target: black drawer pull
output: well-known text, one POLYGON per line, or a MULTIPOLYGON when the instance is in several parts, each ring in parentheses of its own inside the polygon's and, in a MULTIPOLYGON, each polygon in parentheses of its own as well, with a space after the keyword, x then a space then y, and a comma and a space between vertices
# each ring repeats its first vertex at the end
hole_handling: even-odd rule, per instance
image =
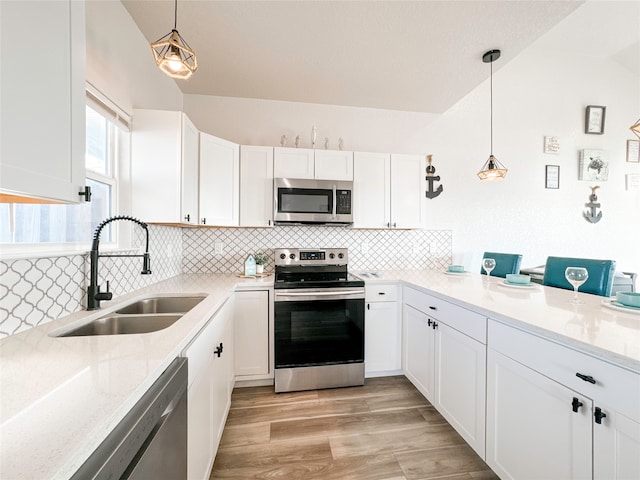
POLYGON ((437 307, 433 306, 429 306, 429 309, 436 311, 437 311, 437 307))
POLYGON ((378 292, 378 295, 385 295, 385 292, 378 292))
POLYGON ((602 424, 602 419, 606 417, 607 416, 606 413, 603 412, 600 407, 596 407, 594 412, 595 422, 598 424, 602 424))
POLYGON ((577 413, 579 409, 579 408, 583 406, 583 403, 579 401, 580 400, 576 397, 573 397, 572 406, 572 408, 573 412, 577 413))
POLYGON ((592 384, 596 384, 596 380, 591 376, 589 375, 585 375, 580 373, 576 373, 576 376, 581 379, 592 384))

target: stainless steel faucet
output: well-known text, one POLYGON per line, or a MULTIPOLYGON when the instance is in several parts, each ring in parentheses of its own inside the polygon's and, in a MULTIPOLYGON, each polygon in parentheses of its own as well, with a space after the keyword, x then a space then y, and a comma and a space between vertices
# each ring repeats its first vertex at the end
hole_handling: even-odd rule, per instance
POLYGON ((104 300, 107 301, 112 299, 112 294, 109 290, 109 282, 107 281, 106 292, 101 292, 98 283, 98 261, 100 257, 143 257, 143 265, 141 273, 144 275, 151 274, 149 250, 149 234, 147 224, 139 220, 129 216, 118 215, 108 218, 98 225, 95 231, 90 254, 90 283, 87 289, 87 310, 94 310, 100 308, 100 301, 104 300), (102 229, 108 224, 118 220, 127 220, 138 224, 145 230, 146 236, 146 244, 145 253, 141 255, 123 254, 119 254, 99 255, 99 240, 102 229))

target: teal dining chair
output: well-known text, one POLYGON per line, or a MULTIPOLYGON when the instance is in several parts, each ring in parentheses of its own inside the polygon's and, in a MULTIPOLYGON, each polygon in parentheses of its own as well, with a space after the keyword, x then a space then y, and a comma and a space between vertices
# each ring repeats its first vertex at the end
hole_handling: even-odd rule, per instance
POLYGON ((548 257, 545 266, 543 281, 543 285, 572 290, 573 288, 569 282, 565 279, 565 269, 568 267, 582 267, 587 269, 588 273, 588 279, 579 289, 580 292, 603 296, 610 296, 614 277, 616 262, 612 260, 605 260, 578 258, 560 257, 548 257))
MULTIPOLYGON (((492 258, 496 261, 496 265, 494 269, 491 273, 491 276, 495 276, 504 278, 508 274, 518 274, 520 270, 520 266, 522 259, 522 254, 511 254, 492 252, 485 252, 482 258, 492 258)), ((481 274, 486 274, 481 265, 481 274)))

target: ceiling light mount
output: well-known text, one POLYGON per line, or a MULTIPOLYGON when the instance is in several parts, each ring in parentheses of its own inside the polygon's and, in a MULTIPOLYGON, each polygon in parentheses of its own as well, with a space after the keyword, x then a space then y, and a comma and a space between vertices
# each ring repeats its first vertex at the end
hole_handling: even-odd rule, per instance
POLYGON ((177 29, 177 0, 174 1, 174 28, 167 34, 155 42, 151 43, 151 48, 157 65, 159 69, 172 78, 187 79, 197 70, 198 66, 196 55, 189 45, 179 33, 177 29))
POLYGON ((495 49, 494 50, 490 50, 483 54, 482 59, 484 63, 489 63, 491 67, 490 74, 490 155, 477 175, 481 180, 492 180, 501 179, 505 177, 508 171, 508 169, 501 164, 493 154, 493 79, 493 62, 501 57, 501 50, 495 49))

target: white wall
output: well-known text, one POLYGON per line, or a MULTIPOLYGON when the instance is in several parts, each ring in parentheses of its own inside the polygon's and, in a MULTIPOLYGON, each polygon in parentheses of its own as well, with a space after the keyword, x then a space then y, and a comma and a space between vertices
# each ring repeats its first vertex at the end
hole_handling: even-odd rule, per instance
POLYGON ((127 11, 119 0, 91 0, 86 2, 86 48, 87 56, 86 73, 88 81, 126 112, 131 113, 133 108, 146 108, 176 110, 182 110, 183 95, 174 81, 159 71, 155 64, 149 44, 127 11))
MULTIPOLYGON (((571 35, 571 43, 580 45, 582 41, 575 35, 605 35, 601 26, 607 24, 602 12, 614 12, 621 4, 590 2, 577 11, 579 21, 568 19, 506 65, 497 64, 494 76, 494 153, 510 170, 503 182, 480 182, 475 175, 489 155, 489 81, 485 82, 441 116, 414 113, 257 100, 186 95, 184 101, 185 110, 200 129, 242 144, 278 145, 281 134, 288 134, 290 146, 295 135, 301 135, 302 146, 308 146, 312 124, 318 125, 320 144, 326 135, 330 138, 330 148, 336 148, 338 136, 345 138, 345 149, 407 153, 433 153, 436 174, 441 175, 444 193, 436 199, 426 200, 428 216, 427 229, 452 229, 454 260, 478 271, 483 250, 523 253, 523 266, 542 265, 548 255, 616 259, 620 270, 640 272, 640 252, 638 248, 640 217, 640 191, 625 191, 625 173, 640 173, 640 164, 625 162, 626 140, 635 138, 628 127, 638 119, 640 108, 640 77, 637 70, 629 69, 603 56, 580 54, 556 41, 571 35), (579 151, 585 148, 608 149, 610 157, 610 177, 597 192, 604 218, 597 224, 591 224, 582 216, 592 183, 578 180, 579 151), (583 134, 585 105, 606 105, 605 135, 583 134), (545 164, 560 165, 560 190, 544 189, 545 164), (561 149, 558 155, 543 154, 543 138, 546 134, 560 137, 561 149)), ((637 30, 631 29, 636 40, 640 40, 637 30)), ((601 44, 611 46, 604 36, 601 44)), ((637 52, 637 44, 630 49, 637 52)))

